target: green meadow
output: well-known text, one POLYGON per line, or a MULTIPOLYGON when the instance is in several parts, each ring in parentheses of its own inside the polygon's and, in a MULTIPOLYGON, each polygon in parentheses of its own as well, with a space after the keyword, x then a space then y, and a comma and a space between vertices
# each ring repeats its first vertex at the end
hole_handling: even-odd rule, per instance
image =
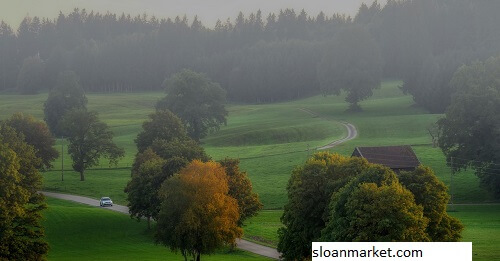
MULTIPOLYGON (((226 157, 239 158, 241 162, 241 168, 247 171, 266 209, 281 209, 286 201, 286 185, 290 174, 294 167, 303 163, 316 147, 324 145, 345 135, 347 131, 337 121, 348 121, 357 127, 359 136, 355 139, 330 150, 349 156, 356 146, 375 146, 408 144, 412 145, 423 164, 432 167, 440 179, 449 185, 451 173, 440 150, 431 146, 431 140, 426 130, 427 126, 443 115, 430 114, 414 106, 411 96, 403 95, 399 89, 400 81, 385 81, 381 89, 375 90, 373 97, 361 103, 364 111, 357 113, 346 112, 348 105, 342 96, 317 96, 292 102, 250 105, 228 105, 229 116, 227 126, 222 126, 220 131, 211 134, 202 141, 207 153, 215 160, 226 157), (301 109, 313 111, 322 117, 316 117, 301 109)), ((77 173, 71 171, 71 161, 66 153, 64 159, 65 180, 61 181, 61 157, 54 164, 54 169, 43 174, 45 190, 79 194, 96 198, 106 195, 111 196, 116 202, 126 204, 126 198, 123 189, 130 178, 129 168, 136 152, 134 140, 148 114, 153 112, 155 102, 162 97, 163 93, 88 94, 89 109, 98 111, 101 119, 110 125, 116 136, 115 141, 126 150, 126 155, 117 166, 109 166, 104 159, 99 166, 86 172, 86 182, 80 182, 77 173)), ((20 111, 31 114, 40 119, 43 118, 43 103, 47 97, 47 93, 29 96, 13 95, 0 95, 0 118, 5 118, 15 112, 20 111)), ((479 187, 477 178, 470 171, 455 174, 453 188, 454 202, 461 203, 489 202, 493 200, 491 196, 479 187)), ((61 140, 58 140, 57 148, 61 150, 61 140)))
MULTIPOLYGON (((411 96, 404 95, 399 89, 400 81, 386 81, 369 99, 360 103, 364 111, 355 113, 347 112, 348 105, 344 100, 344 96, 316 96, 300 100, 282 103, 249 105, 231 104, 227 106, 229 113, 227 125, 202 140, 203 146, 211 157, 216 160, 228 157, 240 159, 242 169, 247 171, 255 190, 259 194, 265 210, 247 222, 245 229, 245 239, 273 246, 277 243, 276 231, 280 226, 281 210, 287 199, 286 188, 289 177, 293 169, 304 162, 316 149, 344 136, 347 132, 339 122, 346 121, 355 125, 358 131, 358 138, 329 150, 349 157, 356 146, 411 145, 423 164, 431 167, 439 178, 447 185, 451 185, 451 172, 440 149, 432 147, 431 139, 425 128, 443 115, 431 114, 420 108, 415 107, 411 96), (321 117, 314 116, 302 109, 311 110, 321 117)), ((115 141, 126 150, 126 155, 117 166, 108 166, 106 162, 86 172, 86 182, 80 182, 78 174, 72 171, 70 157, 64 154, 64 181, 61 181, 61 157, 54 164, 54 169, 44 173, 44 190, 83 195, 95 198, 108 195, 117 203, 126 204, 126 196, 123 190, 130 178, 130 167, 136 152, 134 140, 148 114, 153 112, 155 102, 165 94, 157 92, 150 93, 88 94, 88 109, 98 111, 101 119, 111 126, 115 134, 115 141)), ((487 260, 488 250, 500 257, 500 251, 492 246, 499 243, 499 223, 490 220, 494 215, 498 216, 500 209, 484 207, 464 207, 453 213, 466 225, 464 240, 469 240, 480 246, 475 260, 487 260)), ((493 197, 480 187, 478 179, 470 170, 454 174, 452 189, 454 203, 477 203, 494 202, 493 197)), ((29 113, 43 120, 43 103, 47 97, 46 93, 31 96, 9 95, 0 95, 0 119, 6 118, 15 112, 29 113)), ((57 148, 61 151, 61 140, 57 140, 57 148)), ((48 214, 46 220, 50 223, 53 216, 48 214)))
MULTIPOLYGON (((174 253, 164 246, 155 244, 152 231, 148 231, 145 222, 138 222, 123 214, 96 207, 89 206, 62 200, 48 198, 48 208, 44 212, 44 223, 47 241, 50 245, 48 260, 118 260, 122 261, 131 260, 183 260, 181 253, 174 253)), ((224 249, 211 256, 203 256, 203 260, 270 260, 263 257, 237 249, 232 251, 224 249)))

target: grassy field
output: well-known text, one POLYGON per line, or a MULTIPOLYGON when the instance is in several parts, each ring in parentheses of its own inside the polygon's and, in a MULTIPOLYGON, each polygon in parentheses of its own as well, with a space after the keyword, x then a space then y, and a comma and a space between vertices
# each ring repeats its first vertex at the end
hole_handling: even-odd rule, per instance
POLYGON ((489 205, 475 206, 471 205, 469 206, 453 206, 454 212, 450 212, 450 215, 454 216, 461 220, 465 226, 465 229, 463 233, 463 242, 473 242, 473 261, 487 261, 500 260, 500 205, 489 205))
MULTIPOLYGON (((304 161, 307 157, 309 148, 312 154, 313 149, 343 136, 345 132, 341 125, 312 117, 291 102, 272 105, 263 105, 227 106, 230 113, 227 126, 203 140, 204 146, 213 159, 221 159, 225 157, 242 158, 242 168, 248 171, 256 190, 267 208, 281 208, 284 203, 284 193, 289 174, 293 167, 304 161), (274 189, 269 189, 270 183, 274 183, 274 189)), ((153 112, 153 107, 156 101, 164 95, 160 93, 142 93, 140 94, 88 94, 89 109, 99 111, 101 119, 110 125, 116 136, 115 141, 126 150, 126 157, 119 162, 118 169, 110 169, 105 160, 95 169, 86 172, 86 182, 80 182, 78 174, 72 171, 70 157, 65 153, 64 158, 65 180, 61 181, 61 157, 54 162, 54 170, 44 173, 44 185, 47 190, 85 195, 96 198, 107 194, 119 203, 126 204, 123 189, 130 178, 130 172, 125 168, 130 167, 136 152, 134 140, 148 114, 153 112)), ((43 118, 43 104, 47 94, 29 96, 7 95, 0 95, 1 112, 0 118, 5 118, 18 111, 31 114, 40 119, 43 118)), ((58 139, 56 148, 61 152, 61 140, 58 139)))
MULTIPOLYGON (((357 127, 359 134, 357 138, 330 150, 345 155, 350 155, 356 146, 375 146, 408 144, 412 146, 422 163, 433 168, 438 176, 445 184, 450 185, 450 172, 440 149, 431 147, 431 140, 426 130, 427 126, 443 115, 431 114, 413 105, 412 97, 403 95, 398 86, 402 83, 397 81, 385 81, 381 89, 375 91, 373 97, 360 103, 364 111, 356 113, 347 112, 348 104, 344 102, 344 96, 317 96, 296 101, 273 104, 245 105, 228 105, 229 115, 228 124, 202 141, 207 152, 214 160, 226 157, 240 158, 242 169, 247 171, 255 190, 260 196, 266 210, 248 222, 245 228, 245 238, 274 246, 277 239, 276 231, 280 226, 279 219, 282 211, 271 211, 281 209, 286 202, 286 187, 290 174, 294 167, 303 163, 316 147, 324 145, 345 135, 345 129, 334 121, 348 121, 357 127), (321 115, 321 119, 301 110, 303 107, 321 115)), ((154 103, 162 97, 164 93, 127 93, 123 94, 88 94, 89 109, 98 111, 102 120, 109 124, 116 135, 115 140, 118 144, 126 149, 126 155, 116 168, 110 168, 104 162, 95 169, 86 172, 86 182, 80 182, 78 174, 71 170, 71 163, 68 155, 64 155, 65 181, 61 181, 61 158, 54 163, 56 169, 44 173, 44 189, 59 192, 85 195, 95 198, 110 196, 117 203, 126 204, 125 195, 123 189, 130 178, 129 168, 136 152, 133 140, 141 128, 141 124, 153 110, 154 103)), ((454 178, 452 194, 455 203, 481 203, 494 201, 491 195, 479 187, 479 182, 473 172, 458 172, 454 178)), ((9 117, 12 113, 20 111, 31 114, 40 119, 43 118, 43 104, 48 94, 40 94, 31 96, 9 95, 0 95, 0 119, 9 117)), ((498 243, 499 234, 483 235, 479 232, 488 230, 480 224, 492 224, 485 221, 473 222, 475 208, 467 211, 454 212, 468 227, 463 237, 479 243, 483 238, 487 249, 492 249, 489 241, 498 243)), ((492 232, 498 231, 498 223, 494 223, 492 232)), ((476 210, 480 213, 488 212, 488 208, 476 210)), ((498 209, 492 209, 492 215, 498 215, 498 209)), ((478 220, 489 215, 477 214, 478 220)), ((481 250, 482 255, 490 250, 481 250)), ((61 141, 57 143, 60 150, 61 141)))
MULTIPOLYGON (((264 129, 271 130, 275 120, 281 122, 279 126, 291 122, 300 117, 300 121, 309 122, 313 119, 333 125, 338 129, 334 122, 319 118, 315 118, 308 114, 302 115, 298 108, 306 108, 320 114, 322 118, 338 121, 347 121, 352 123, 358 128, 359 136, 355 139, 330 150, 345 155, 350 155, 356 146, 375 146, 411 144, 423 164, 431 167, 435 170, 436 174, 445 184, 449 185, 450 179, 450 170, 446 165, 445 158, 439 148, 433 148, 426 129, 428 125, 436 121, 441 115, 430 114, 423 110, 414 106, 411 96, 404 96, 398 87, 402 82, 394 81, 386 81, 380 89, 375 91, 373 97, 361 103, 364 111, 357 113, 346 112, 348 105, 343 100, 343 96, 317 96, 297 101, 278 104, 262 105, 232 106, 233 110, 238 109, 236 113, 230 113, 229 124, 218 132, 205 139, 205 147, 210 154, 218 157, 237 153, 241 159, 241 166, 248 171, 257 192, 261 195, 266 209, 274 209, 281 208, 286 201, 286 183, 290 174, 294 167, 304 162, 309 153, 304 151, 280 155, 283 144, 228 146, 227 142, 222 142, 223 137, 232 137, 241 135, 242 139, 255 129, 253 121, 247 119, 255 119, 255 114, 259 111, 258 123, 265 122, 264 129), (266 151, 259 151, 263 147, 266 151)), ((492 196, 479 187, 478 178, 471 172, 456 173, 453 186, 454 201, 464 203, 493 201, 492 196)), ((300 142, 285 144, 292 147, 287 151, 298 151, 305 148, 304 144, 300 142)), ((310 141, 310 147, 327 144, 331 139, 310 141)), ((255 139, 260 142, 267 139, 255 139)), ((311 129, 319 129, 312 125, 311 129)), ((261 127, 258 132, 263 132, 261 127)), ((343 129, 342 135, 346 134, 343 129)))
MULTIPOLYGON (((465 227, 462 242, 473 242, 473 261, 480 261, 500 260, 500 205, 456 205, 458 206, 448 207, 451 215, 461 220, 465 227)), ((276 247, 278 240, 276 231, 281 225, 280 218, 283 211, 262 211, 259 215, 248 220, 245 230, 245 237, 250 240, 255 240, 270 246, 276 247)))
MULTIPOLYGON (((228 105, 229 115, 228 124, 203 140, 203 145, 210 156, 214 159, 221 159, 225 157, 241 158, 241 168, 247 171, 266 209, 281 209, 286 202, 286 185, 291 172, 295 166, 303 163, 316 147, 326 144, 345 135, 345 129, 334 121, 347 121, 353 123, 359 131, 359 137, 331 150, 349 156, 356 146, 369 146, 411 144, 422 162, 435 170, 438 177, 449 186, 450 180, 450 171, 440 150, 432 147, 430 138, 426 131, 426 127, 443 115, 434 115, 414 106, 411 97, 403 95, 398 86, 402 83, 397 81, 385 81, 381 89, 375 91, 373 97, 360 103, 365 111, 357 113, 346 112, 348 105, 343 100, 343 96, 318 96, 291 102, 272 104, 246 105, 228 105), (305 108, 320 114, 322 118, 314 117, 300 109, 305 108)), ((112 197, 117 203, 126 204, 126 197, 123 189, 130 178, 129 168, 136 152, 134 140, 148 114, 152 113, 155 102, 162 97, 164 93, 123 93, 121 94, 88 94, 89 109, 98 111, 102 120, 109 124, 116 135, 115 140, 118 144, 126 149, 126 157, 119 162, 118 169, 110 169, 105 160, 95 169, 86 172, 86 182, 80 182, 78 174, 71 170, 71 162, 68 154, 64 156, 65 181, 61 182, 61 158, 54 162, 55 170, 44 173, 44 185, 47 190, 85 195, 96 198, 106 195, 112 197)), ((43 104, 47 94, 29 96, 13 95, 0 95, 0 119, 8 117, 13 113, 20 111, 31 114, 40 119, 43 119, 43 104)), ((492 197, 478 186, 478 178, 469 171, 455 175, 453 187, 454 201, 458 203, 472 203, 493 201, 492 197)), ((59 140, 56 148, 61 149, 59 140)))
POLYGON ((263 210, 256 216, 251 218, 245 222, 244 229, 244 238, 250 241, 252 241, 269 246, 273 247, 277 246, 278 239, 277 230, 283 226, 280 221, 283 211, 279 210, 263 210))
MULTIPOLYGON (((44 223, 47 239, 50 245, 49 260, 118 260, 122 261, 131 260, 183 260, 182 255, 173 253, 165 247, 154 244, 152 232, 148 231, 145 221, 140 223, 123 214, 90 206, 49 198, 48 200, 49 208, 44 211, 44 223)), ((211 256, 202 256, 204 260, 270 260, 263 257, 239 250, 232 252, 228 250, 223 250, 211 256)))

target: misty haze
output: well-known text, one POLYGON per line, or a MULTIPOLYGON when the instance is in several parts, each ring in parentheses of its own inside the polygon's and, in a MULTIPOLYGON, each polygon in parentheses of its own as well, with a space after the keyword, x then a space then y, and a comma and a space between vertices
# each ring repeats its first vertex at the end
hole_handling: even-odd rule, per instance
POLYGON ((389 259, 422 257, 426 260, 497 260, 500 255, 500 47, 500 1, 453 0, 323 1, 239 1, 80 0, 14 1, 0 0, 0 260, 320 260, 354 255, 368 258, 387 241, 393 251, 379 250, 389 259), (316 249, 312 242, 342 242, 356 251, 323 247, 316 249), (350 242, 370 242, 370 251, 350 242))

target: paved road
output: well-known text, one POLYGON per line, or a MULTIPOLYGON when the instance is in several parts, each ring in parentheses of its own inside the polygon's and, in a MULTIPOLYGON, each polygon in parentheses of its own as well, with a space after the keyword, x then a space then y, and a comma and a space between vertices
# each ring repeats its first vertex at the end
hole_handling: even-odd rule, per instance
POLYGON ((357 137, 357 130, 354 125, 353 125, 349 123, 340 123, 345 126, 348 132, 347 136, 339 140, 334 141, 324 146, 317 148, 317 150, 324 150, 332 148, 338 145, 353 139, 357 137))
MULTIPOLYGON (((246 240, 239 239, 237 242, 237 247, 244 250, 267 257, 275 259, 279 259, 280 253, 275 249, 257 244, 246 240)), ((92 206, 99 207, 99 200, 92 199, 87 197, 65 194, 49 192, 40 192, 49 197, 61 199, 68 200, 92 206)), ((353 139, 357 137, 358 134, 355 126, 349 123, 341 123, 346 127, 347 131, 347 136, 341 139, 332 142, 324 146, 315 148, 317 150, 324 150, 332 148, 338 145, 353 139)), ((129 215, 128 207, 116 204, 111 207, 106 207, 106 209, 118 212, 129 215)), ((316 113, 308 109, 304 108, 298 108, 301 110, 315 117, 318 117, 329 121, 333 121, 322 117, 316 113)))
MULTIPOLYGON (((319 147, 316 148, 316 150, 324 150, 329 149, 348 141, 353 139, 357 137, 358 133, 357 130, 354 125, 351 124, 346 122, 341 122, 342 126, 343 124, 347 130, 347 136, 341 139, 337 140, 334 141, 326 145, 319 147)), ((317 117, 325 120, 332 121, 332 120, 322 117, 318 114, 306 108, 298 108, 301 110, 313 116, 313 117, 317 117)))
MULTIPOLYGON (((279 259, 280 255, 277 250, 269 247, 263 246, 246 240, 239 239, 237 242, 237 247, 243 250, 274 259, 279 259)), ((42 191, 41 193, 49 197, 55 198, 72 201, 92 206, 99 207, 99 200, 81 196, 65 194, 49 192, 42 191)), ((118 212, 129 215, 128 207, 114 204, 112 207, 105 207, 104 209, 110 210, 118 212)))

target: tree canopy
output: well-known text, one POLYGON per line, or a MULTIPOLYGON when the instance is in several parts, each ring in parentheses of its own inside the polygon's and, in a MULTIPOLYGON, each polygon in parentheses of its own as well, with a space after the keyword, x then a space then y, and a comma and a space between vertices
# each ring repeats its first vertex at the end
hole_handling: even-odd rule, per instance
POLYGON ((161 200, 158 193, 163 183, 174 174, 178 172, 192 161, 196 159, 206 161, 209 159, 200 145, 189 137, 180 119, 171 112, 167 110, 156 110, 155 113, 149 115, 149 119, 143 123, 143 128, 135 140, 138 150, 133 163, 131 174, 132 178, 127 185, 125 189, 127 196, 131 217, 136 217, 139 221, 143 216, 149 220, 151 218, 157 220, 161 200))
POLYGON ((49 247, 48 243, 44 239, 44 230, 41 222, 42 218, 41 211, 46 208, 43 195, 37 193, 41 188, 41 183, 42 177, 37 168, 42 160, 35 156, 35 149, 24 141, 24 135, 16 133, 14 129, 8 126, 0 126, 0 196, 0 240, 0 259, 11 260, 42 260, 48 251, 49 247))
POLYGON ((17 133, 23 134, 26 143, 34 147, 36 157, 41 158, 41 166, 36 166, 39 168, 48 169, 52 167, 52 162, 59 156, 59 152, 53 148, 55 141, 46 124, 42 121, 38 121, 30 115, 25 115, 21 113, 16 113, 2 123, 15 129, 17 133))
POLYGON ((148 116, 149 120, 145 121, 142 125, 142 130, 137 136, 135 140, 136 145, 139 152, 145 151, 148 147, 152 146, 155 140, 164 140, 170 142, 176 139, 181 140, 187 140, 188 138, 185 128, 180 119, 174 114, 168 110, 156 110, 156 112, 148 116))
POLYGON ((282 253, 284 258, 288 260, 295 260, 306 259, 310 256, 311 242, 320 238, 321 232, 326 225, 327 209, 330 202, 332 193, 340 189, 353 177, 357 175, 363 170, 368 167, 368 163, 365 159, 357 158, 346 158, 336 154, 322 152, 314 154, 304 165, 298 167, 293 171, 287 186, 288 202, 285 206, 281 220, 284 225, 278 232, 279 237, 278 250, 282 253))
POLYGON ((165 81, 164 85, 167 85, 167 96, 156 105, 158 109, 166 108, 173 112, 183 121, 186 126, 188 134, 190 137, 197 141, 206 136, 210 130, 218 130, 221 124, 226 124, 226 117, 228 114, 224 106, 226 99, 226 92, 221 88, 219 84, 213 82, 204 74, 197 73, 190 70, 183 70, 165 81))
POLYGON ((363 183, 353 191, 345 205, 347 227, 339 227, 340 231, 336 231, 336 235, 341 235, 345 237, 330 239, 332 240, 349 242, 353 241, 362 242, 381 242, 396 241, 400 242, 404 241, 423 242, 428 240, 425 230, 427 223, 427 219, 423 217, 423 208, 414 202, 412 193, 407 190, 400 184, 396 183, 392 183, 388 185, 379 186, 375 183, 363 183))
POLYGON ((61 121, 62 128, 69 142, 68 148, 68 152, 71 156, 73 169, 79 173, 81 182, 85 180, 84 171, 90 167, 98 165, 102 156, 110 160, 110 164, 116 164, 119 159, 124 156, 124 149, 119 147, 113 143, 113 133, 106 124, 100 121, 96 112, 89 112, 85 109, 78 109, 67 112, 61 121))
POLYGON ((159 177, 163 171, 162 169, 165 163, 163 159, 153 156, 153 157, 141 163, 132 173, 132 179, 127 185, 124 191, 127 195, 128 204, 130 216, 137 218, 138 221, 144 217, 148 220, 148 228, 150 228, 150 222, 151 218, 156 219, 161 203, 157 195, 158 189, 163 181, 164 179, 159 178, 159 177))
POLYGON ((250 217, 255 216, 262 207, 263 206, 259 199, 259 195, 253 192, 252 184, 246 172, 240 171, 239 166, 239 160, 226 158, 226 159, 219 161, 219 163, 225 170, 228 179, 228 183, 229 189, 228 194, 232 197, 237 200, 238 204, 239 216, 238 225, 241 227, 244 221, 250 217))
POLYGON ((411 172, 401 172, 398 176, 400 183, 404 185, 415 196, 415 203, 423 207, 423 214, 429 221, 429 222, 426 228, 426 232, 431 240, 436 242, 459 241, 461 238, 461 233, 463 229, 463 226, 458 219, 452 217, 447 213, 446 208, 450 197, 447 192, 447 188, 442 181, 439 180, 431 169, 427 167, 420 166, 415 170, 411 172))
POLYGON ((397 241, 411 241, 415 242, 430 241, 425 231, 428 221, 423 215, 423 208, 415 203, 413 194, 400 184, 395 173, 389 168, 373 164, 368 167, 341 189, 333 193, 329 207, 326 227, 322 231, 321 240, 334 242, 369 241, 380 241, 384 242, 397 241))
POLYGON ((86 108, 87 103, 87 99, 83 90, 80 86, 78 76, 72 71, 64 71, 59 74, 56 86, 49 92, 49 96, 44 104, 44 109, 45 121, 54 135, 59 136, 64 134, 61 127, 59 125, 61 120, 66 113, 73 109, 81 109, 86 108))
MULTIPOLYGON (((171 75, 185 68, 205 73, 223 88, 232 102, 249 102, 253 103, 272 102, 303 98, 322 93, 318 68, 326 51, 332 51, 329 43, 337 41, 339 31, 354 25, 361 26, 373 36, 375 44, 380 48, 384 78, 401 79, 405 81, 404 89, 414 97, 417 104, 430 110, 442 112, 451 100, 449 81, 453 73, 461 64, 495 55, 500 51, 500 17, 496 15, 500 7, 500 2, 468 0, 452 1, 433 1, 390 0, 382 7, 377 1, 370 6, 362 5, 354 17, 343 14, 333 14, 328 10, 312 15, 304 11, 285 9, 264 16, 262 12, 234 14, 234 19, 221 19, 212 27, 205 26, 200 20, 186 17, 157 17, 149 15, 134 16, 125 14, 103 13, 82 9, 77 9, 51 18, 27 17, 18 25, 9 25, 0 21, 0 89, 15 89, 18 76, 25 58, 39 56, 45 63, 43 82, 39 87, 49 90, 53 85, 58 72, 71 68, 81 77, 81 84, 86 91, 119 92, 160 90, 166 75, 171 75)), ((363 96, 368 93, 363 89, 363 96)))
POLYGON ((25 58, 20 69, 17 81, 17 87, 19 91, 23 94, 36 94, 39 90, 43 89, 43 80, 44 64, 42 60, 41 60, 39 56, 35 56, 33 57, 29 57, 25 58))
POLYGON ((499 133, 500 127, 500 57, 488 59, 484 62, 477 62, 467 66, 463 66, 454 74, 451 85, 456 89, 456 93, 453 97, 451 104, 446 111, 445 117, 438 122, 440 130, 439 145, 446 156, 449 165, 455 170, 473 168, 480 179, 482 184, 498 198, 500 194, 500 173, 498 169, 500 162, 500 137, 499 133))
POLYGON ((362 26, 351 26, 340 31, 331 45, 326 51, 318 67, 318 77, 323 94, 332 94, 339 95, 342 90, 347 91, 346 101, 351 104, 350 110, 359 110, 359 102, 369 97, 373 94, 373 90, 380 87, 382 75, 382 62, 380 52, 376 43, 368 32, 362 26))
POLYGON ((157 231, 155 235, 157 242, 164 244, 174 251, 180 251, 186 260, 189 255, 195 260, 199 261, 202 254, 212 254, 215 250, 228 245, 234 245, 236 239, 242 236, 242 229, 237 225, 239 217, 237 200, 228 195, 229 189, 226 173, 220 164, 213 162, 203 162, 196 160, 181 170, 179 174, 167 180, 162 187, 161 194, 163 201, 157 224, 157 231))
POLYGON ((348 158, 337 154, 323 152, 314 154, 304 165, 298 167, 294 170, 287 186, 288 200, 281 220, 284 227, 278 230, 279 239, 278 248, 285 260, 304 260, 310 258, 311 242, 318 241, 344 242, 361 241, 459 241, 463 227, 459 221, 445 213, 449 197, 445 187, 429 168, 419 167, 413 172, 404 172, 398 175, 388 168, 380 165, 368 163, 366 159, 355 157, 348 158))

